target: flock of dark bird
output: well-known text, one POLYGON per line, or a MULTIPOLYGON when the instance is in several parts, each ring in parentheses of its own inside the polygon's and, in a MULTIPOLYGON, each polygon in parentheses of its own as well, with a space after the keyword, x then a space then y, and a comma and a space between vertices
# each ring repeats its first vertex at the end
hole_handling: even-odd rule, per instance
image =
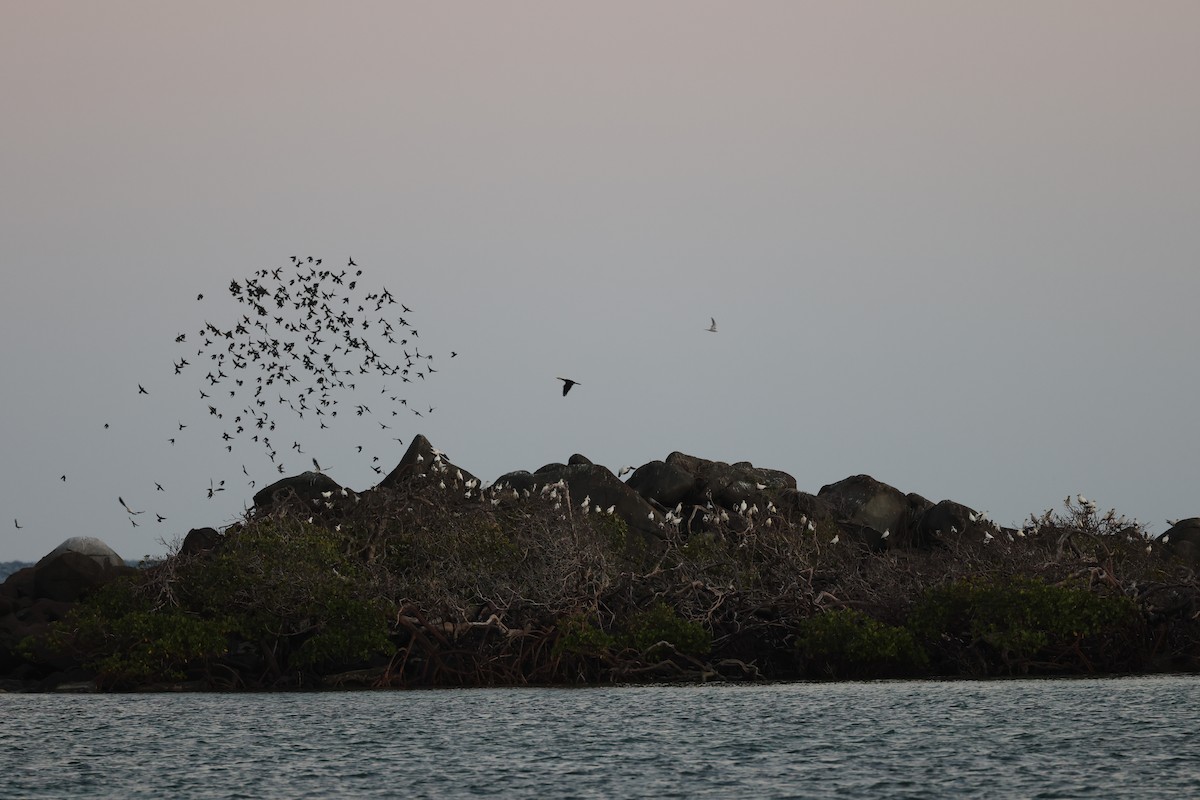
MULTIPOLYGON (((404 385, 425 381, 437 372, 432 353, 421 353, 418 331, 407 318, 414 313, 386 288, 367 292, 362 285, 362 271, 351 258, 344 268, 326 268, 320 258, 292 256, 289 267, 258 270, 243 280, 230 280, 227 292, 243 308, 229 324, 217 325, 207 319, 197 330, 177 332, 175 342, 184 352, 173 364, 174 375, 202 373, 198 390, 205 422, 218 425, 221 447, 229 454, 244 441, 261 448, 278 473, 286 472, 279 450, 305 454, 298 440, 276 442, 277 418, 283 414, 318 424, 318 429, 329 429, 339 416, 375 420, 380 432, 389 431, 404 411, 421 418, 437 410, 431 404, 419 409, 404 397, 404 385), (368 383, 383 386, 371 402, 347 402, 349 394, 366 389, 368 383), (402 361, 383 353, 401 353, 402 361)), ((118 502, 135 528, 146 510, 135 510, 119 495, 118 502)), ((210 500, 225 489, 225 480, 210 480, 205 493, 210 500)), ((172 446, 190 425, 179 420, 168 441, 172 446)), ((579 382, 561 376, 563 397, 579 382)), ((257 485, 244 464, 240 468, 252 490, 257 485)), ((371 467, 376 474, 383 474, 379 457, 373 456, 371 467)), ((137 396, 152 394, 143 384, 137 383, 137 396)), ((312 467, 322 472, 322 465, 312 456, 312 467)), ((161 483, 155 482, 155 492, 165 492, 161 483)), ((388 434, 393 441, 403 444, 401 438, 388 434)), ((708 331, 717 332, 714 319, 708 331)), ((167 519, 156 512, 159 524, 167 519)))
MULTIPOLYGON (((350 258, 346 267, 330 268, 319 258, 292 257, 288 267, 258 270, 243 280, 230 280, 227 292, 241 308, 234 318, 220 325, 206 319, 197 329, 178 332, 173 339, 182 352, 172 363, 174 375, 198 375, 199 412, 209 429, 215 425, 221 448, 230 454, 243 445, 260 448, 279 474, 285 471, 282 455, 305 454, 301 442, 288 435, 287 441, 276 441, 277 428, 283 432, 282 416, 315 423, 318 430, 330 429, 339 418, 371 419, 396 442, 404 443, 390 432, 402 413, 424 417, 437 410, 431 404, 418 408, 406 399, 403 385, 424 382, 438 372, 432 353, 422 352, 418 330, 408 318, 414 313, 386 288, 368 292, 362 280, 363 271, 350 258), (349 402, 350 394, 383 385, 380 394, 369 400, 349 402)), ((176 422, 167 441, 171 445, 203 426, 193 420, 176 422)), ((120 495, 116 499, 134 527, 140 526, 146 509, 133 507, 120 495)), ((210 500, 226 490, 226 480, 210 480, 204 492, 210 500)), ((257 486, 244 462, 240 468, 251 489, 257 486)), ((135 394, 150 396, 153 388, 137 382, 135 394)), ((372 470, 382 475, 379 456, 373 457, 372 470)), ((162 484, 154 481, 154 492, 166 492, 162 484)), ((310 457, 314 469, 323 470, 316 457, 310 457)), ((26 527, 14 518, 16 529, 26 527)), ((160 524, 167 517, 154 514, 160 524)), ((204 302, 203 292, 195 300, 204 302)))
MULTIPOLYGON (((243 309, 228 325, 218 325, 206 319, 199 330, 179 332, 174 341, 187 350, 173 365, 175 374, 200 374, 198 393, 205 419, 219 427, 220 444, 229 454, 242 442, 260 448, 279 474, 286 471, 279 450, 304 455, 301 441, 276 441, 277 420, 281 415, 317 423, 318 431, 332 428, 339 415, 374 419, 380 432, 392 430, 396 417, 406 412, 419 417, 434 413, 435 407, 416 408, 404 395, 404 384, 423 382, 436 373, 433 354, 421 352, 418 329, 406 318, 414 313, 386 288, 368 292, 362 281, 363 272, 351 258, 345 267, 329 268, 318 258, 293 256, 289 267, 261 269, 242 281, 230 280, 227 292, 243 309), (348 402, 350 395, 377 384, 380 378, 397 388, 384 384, 376 400, 348 402)), ((224 479, 208 483, 207 498, 225 490, 224 479)), ((171 445, 189 425, 179 421, 171 445)), ((252 489, 256 484, 243 463, 241 469, 252 489)), ((371 468, 379 475, 383 469, 376 455, 371 468)), ((314 469, 323 471, 318 459, 309 457, 314 469)))

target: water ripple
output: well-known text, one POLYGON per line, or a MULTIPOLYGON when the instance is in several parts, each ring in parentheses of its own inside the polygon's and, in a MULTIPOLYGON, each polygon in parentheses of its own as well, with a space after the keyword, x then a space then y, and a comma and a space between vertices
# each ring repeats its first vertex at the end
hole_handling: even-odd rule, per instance
POLYGON ((613 797, 914 798, 1132 798, 1200 796, 1200 746, 1195 743, 1194 711, 1200 700, 1200 678, 979 682, 901 682, 788 685, 448 690, 413 692, 225 695, 0 695, 6 725, 0 731, 0 760, 5 798, 108 797, 133 798, 518 797, 609 798, 613 797))

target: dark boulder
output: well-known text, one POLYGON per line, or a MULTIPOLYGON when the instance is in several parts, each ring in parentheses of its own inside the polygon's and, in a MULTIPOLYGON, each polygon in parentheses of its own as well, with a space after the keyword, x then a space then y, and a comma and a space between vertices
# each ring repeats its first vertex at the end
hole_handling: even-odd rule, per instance
POLYGON ((1200 562, 1200 516, 1177 521, 1158 539, 1170 552, 1190 561, 1200 562))
POLYGON ((127 566, 122 558, 100 539, 93 537, 73 537, 66 540, 39 561, 32 569, 31 595, 32 599, 43 599, 73 603, 97 588, 121 575, 132 573, 134 569, 127 566))
POLYGON ((676 451, 667 456, 665 463, 691 475, 695 481, 692 490, 684 500, 685 504, 702 505, 711 500, 714 504, 732 510, 742 503, 764 505, 780 492, 789 489, 794 490, 798 487, 795 478, 782 471, 755 467, 749 462, 728 463, 708 460, 676 451))
POLYGON ((222 541, 223 535, 216 529, 209 527, 190 530, 184 539, 179 551, 179 555, 184 556, 198 555, 213 549, 222 541))
POLYGON ((638 533, 638 537, 629 537, 627 551, 631 554, 657 553, 665 536, 660 525, 662 517, 645 499, 619 479, 608 469, 600 465, 562 465, 546 471, 539 470, 536 475, 541 485, 554 484, 561 480, 567 488, 573 513, 582 513, 581 505, 586 499, 588 512, 593 514, 598 506, 603 514, 612 506, 614 514, 624 520, 630 531, 638 533))
POLYGON ((994 527, 971 508, 951 500, 944 500, 929 508, 921 515, 916 524, 913 542, 916 546, 925 547, 932 545, 939 541, 947 541, 958 538, 970 531, 984 529, 991 533, 994 527))
POLYGON ((923 514, 935 505, 934 502, 916 493, 909 493, 906 497, 908 503, 909 519, 915 521, 919 520, 923 514))
POLYGON ((266 510, 275 503, 293 494, 306 504, 323 499, 323 494, 329 492, 340 492, 342 488, 337 482, 323 473, 310 471, 279 480, 256 493, 253 498, 255 507, 260 510, 266 510))
POLYGON ((626 482, 627 486, 635 490, 643 497, 659 504, 664 507, 672 508, 692 495, 696 480, 692 474, 677 466, 657 460, 647 463, 636 469, 626 482))
POLYGON ((880 552, 888 549, 891 536, 890 531, 886 537, 884 531, 880 531, 868 525, 857 524, 850 522, 842 521, 837 523, 839 541, 843 546, 858 544, 873 552, 880 552))
POLYGON ((567 465, 560 462, 552 462, 545 465, 534 471, 533 475, 541 475, 555 472, 569 465, 567 465))
POLYGON ((856 475, 821 488, 817 496, 827 503, 838 521, 867 526, 881 532, 888 532, 893 541, 909 542, 909 504, 906 495, 895 488, 866 475, 856 475))
POLYGON ((505 474, 499 477, 493 485, 498 488, 512 489, 522 493, 529 490, 531 493, 538 484, 538 477, 526 470, 517 470, 505 474))
POLYGON ((451 462, 443 453, 432 446, 428 439, 419 433, 412 440, 409 447, 397 466, 379 483, 379 488, 394 488, 414 478, 421 477, 438 477, 445 481, 447 477, 457 481, 460 474, 462 483, 473 482, 478 483, 478 479, 468 471, 451 462))
POLYGON ((74 602, 116 577, 116 570, 130 570, 130 568, 105 565, 86 555, 72 551, 66 551, 45 559, 36 566, 34 572, 33 593, 35 598, 67 602, 74 602))
POLYGON ((574 466, 583 465, 591 465, 594 463, 584 455, 576 453, 571 456, 568 460, 568 465, 574 466))
POLYGON ((791 521, 798 523, 801 518, 815 526, 823 522, 830 522, 834 520, 833 512, 828 503, 820 497, 807 492, 789 489, 779 491, 779 499, 774 501, 778 511, 791 521))
POLYGON ((125 566, 124 560, 101 539, 94 537, 70 537, 45 556, 38 562, 38 566, 65 552, 74 552, 91 558, 101 565, 112 566, 125 566))

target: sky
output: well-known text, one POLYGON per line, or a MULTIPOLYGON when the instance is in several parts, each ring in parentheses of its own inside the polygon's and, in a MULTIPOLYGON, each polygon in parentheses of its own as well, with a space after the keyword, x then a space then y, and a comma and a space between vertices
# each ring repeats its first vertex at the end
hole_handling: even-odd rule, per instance
POLYGON ((0 560, 36 560, 70 536, 99 536, 126 558, 163 554, 191 528, 236 522, 256 490, 280 476, 259 447, 226 448, 198 396, 202 372, 173 373, 179 333, 237 321, 226 286, 261 269, 290 268, 291 255, 362 267, 364 283, 387 288, 405 304, 438 373, 403 389, 426 416, 401 415, 387 432, 346 414, 324 431, 310 419, 289 419, 277 438, 300 442, 304 453, 278 448, 288 475, 320 463, 334 479, 361 491, 394 465, 417 432, 485 481, 581 453, 614 469, 683 453, 789 471, 804 492, 861 473, 933 500, 955 499, 1010 525, 1077 492, 1163 531, 1166 518, 1200 516, 1197 412, 1200 273, 1200 4, 1104 2, 516 2, 0 2, 0 371, 0 513, 13 520, 0 529, 0 560), (580 382, 564 399, 558 375, 580 382), (148 513, 131 519, 116 498, 148 513))

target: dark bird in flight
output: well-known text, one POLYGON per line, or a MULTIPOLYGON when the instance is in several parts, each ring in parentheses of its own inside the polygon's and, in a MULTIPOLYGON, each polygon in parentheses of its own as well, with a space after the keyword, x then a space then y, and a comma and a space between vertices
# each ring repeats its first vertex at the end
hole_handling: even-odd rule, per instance
POLYGON ((20 529, 24 526, 20 525, 18 520, 14 518, 14 522, 15 528, 20 529))
POLYGON ((165 491, 163 487, 160 483, 156 482, 155 481, 156 490, 161 492, 165 491))
POLYGON ((451 351, 450 357, 453 358, 457 356, 457 352, 453 351, 451 351))
POLYGON ((202 293, 197 295, 197 299, 198 301, 203 299, 203 295, 202 293))
POLYGON ((717 332, 717 326, 714 318, 710 317, 711 325, 704 330, 715 333, 717 332))
POLYGON ((156 513, 157 522, 161 523, 162 522, 166 520, 166 517, 156 513))
POLYGON ((314 458, 316 457, 312 458, 312 462, 315 469, 319 472, 321 472, 321 467, 318 462, 316 458, 314 458))
POLYGON ((60 479, 62 482, 66 482, 67 479, 65 474, 61 476, 60 479))
POLYGON ((564 385, 562 391, 563 396, 565 397, 573 386, 577 385, 581 385, 575 380, 559 377, 556 379, 563 381, 564 385))

